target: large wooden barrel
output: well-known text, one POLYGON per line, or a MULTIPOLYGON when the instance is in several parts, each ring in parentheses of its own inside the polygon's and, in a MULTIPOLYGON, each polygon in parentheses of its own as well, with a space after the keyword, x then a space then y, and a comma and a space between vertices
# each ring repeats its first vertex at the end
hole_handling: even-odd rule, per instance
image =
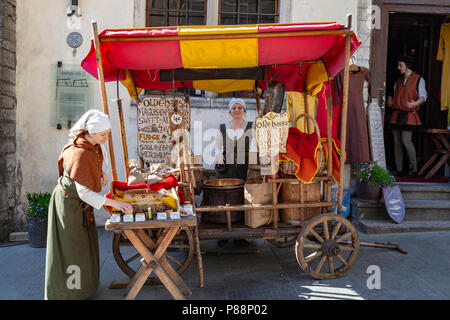
MULTIPOLYGON (((280 192, 278 201, 281 203, 297 203, 301 202, 300 189, 300 182, 285 182, 282 186, 280 192)), ((311 183, 307 184, 304 184, 304 202, 319 202, 321 199, 321 182, 320 181, 311 183)), ((280 209, 280 213, 281 221, 289 224, 296 225, 301 225, 301 208, 291 208, 289 209, 280 209)), ((304 220, 306 221, 320 214, 321 207, 316 208, 304 208, 304 220)))
MULTIPOLYGON (((245 181, 240 179, 223 178, 225 179, 213 179, 204 181, 203 186, 204 195, 203 196, 205 206, 225 205, 228 204, 232 205, 239 204, 244 204, 244 187, 245 181)), ((218 212, 210 212, 204 213, 205 217, 205 222, 221 224, 227 223, 226 212, 224 211, 220 211, 218 212)), ((242 221, 244 217, 244 211, 230 211, 231 218, 231 222, 235 222, 242 221)))

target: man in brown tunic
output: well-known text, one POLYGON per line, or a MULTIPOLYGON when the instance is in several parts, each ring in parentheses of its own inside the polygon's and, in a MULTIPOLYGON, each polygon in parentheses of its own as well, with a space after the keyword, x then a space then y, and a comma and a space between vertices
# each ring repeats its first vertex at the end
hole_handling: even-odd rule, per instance
POLYGON ((418 128, 421 124, 420 118, 418 112, 421 104, 425 102, 427 95, 425 88, 425 82, 421 76, 415 73, 412 63, 412 58, 406 56, 402 56, 397 59, 397 68, 403 76, 398 79, 394 87, 394 98, 388 97, 387 105, 393 108, 392 115, 390 119, 390 125, 392 129, 394 140, 394 152, 397 176, 401 175, 403 170, 403 145, 407 152, 409 163, 407 177, 412 177, 417 175, 417 168, 416 151, 412 139, 413 131, 418 128))

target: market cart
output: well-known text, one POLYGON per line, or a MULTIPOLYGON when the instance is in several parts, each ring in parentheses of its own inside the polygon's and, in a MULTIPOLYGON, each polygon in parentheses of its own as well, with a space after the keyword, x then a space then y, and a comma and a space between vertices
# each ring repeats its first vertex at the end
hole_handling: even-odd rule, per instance
MULTIPOLYGON (((318 279, 328 279, 342 276, 351 268, 358 255, 360 242, 357 231, 350 221, 341 216, 342 208, 345 153, 339 151, 336 140, 345 147, 350 57, 360 45, 351 28, 351 15, 346 27, 334 22, 299 24, 243 25, 235 26, 199 26, 106 30, 99 34, 95 21, 93 25, 94 38, 91 50, 82 63, 82 67, 99 80, 103 109, 108 114, 108 101, 106 97, 105 81, 121 81, 127 88, 131 96, 139 101, 139 89, 173 90, 180 87, 185 87, 217 92, 225 92, 241 90, 255 90, 259 115, 264 115, 268 110, 265 104, 263 113, 260 106, 260 93, 269 88, 269 81, 274 79, 284 84, 287 90, 296 91, 295 83, 304 82, 310 66, 321 66, 327 76, 322 82, 329 82, 340 70, 344 69, 339 137, 333 136, 332 119, 333 109, 329 102, 326 111, 326 129, 319 140, 320 148, 326 150, 323 170, 307 183, 302 182, 293 175, 272 174, 264 177, 264 183, 270 185, 271 201, 261 204, 232 204, 228 203, 196 206, 194 199, 194 190, 199 184, 194 175, 189 152, 180 152, 179 172, 179 185, 184 190, 187 202, 193 205, 197 223, 180 229, 167 247, 166 256, 178 274, 183 274, 196 253, 201 268, 201 257, 198 240, 227 239, 265 239, 277 247, 294 246, 297 261, 305 272, 318 279), (267 224, 254 228, 232 222, 232 212, 251 212, 255 210, 265 210, 271 214, 267 224), (227 222, 220 224, 209 223, 203 217, 215 212, 221 212, 227 222), (280 217, 284 210, 296 210, 297 216, 295 221, 283 221, 280 217), (280 192, 285 185, 288 195, 294 195, 290 201, 280 199, 280 192), (337 186, 337 196, 332 198, 332 185, 337 186), (308 196, 314 184, 314 195, 313 200, 308 196), (337 207, 337 213, 332 215, 333 207, 337 207)), ((114 256, 120 268, 131 278, 142 268, 142 253, 128 250, 133 246, 123 227, 107 221, 108 229, 115 229, 113 245, 114 256)), ((123 163, 128 177, 129 168, 121 101, 117 100, 123 151, 123 163)), ((113 181, 117 179, 112 139, 109 145, 113 181)), ((163 229, 147 229, 142 225, 149 239, 157 240, 163 229)), ((149 277, 148 283, 160 281, 149 277)), ((200 286, 204 280, 200 274, 200 286)))

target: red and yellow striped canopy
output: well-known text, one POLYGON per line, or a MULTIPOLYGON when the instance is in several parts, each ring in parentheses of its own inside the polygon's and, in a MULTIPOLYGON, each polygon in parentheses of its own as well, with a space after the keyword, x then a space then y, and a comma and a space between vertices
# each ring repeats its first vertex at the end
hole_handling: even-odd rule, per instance
MULTIPOLYGON (((324 23, 216 26, 189 26, 131 29, 123 29, 105 30, 99 35, 105 81, 124 81, 134 79, 136 88, 167 90, 173 87, 188 87, 216 92, 224 92, 255 89, 256 82, 261 88, 272 79, 285 83, 286 91, 303 91, 306 81, 304 76, 309 65, 300 65, 302 61, 322 60, 325 64, 327 73, 331 78, 345 66, 345 34, 352 32, 336 22, 324 23), (228 79, 175 81, 160 81, 160 70, 183 69, 211 69, 260 67, 266 66, 266 80, 257 82, 253 79, 232 80, 228 79)), ((98 79, 94 45, 92 41, 90 51, 80 65, 89 73, 98 79)), ((355 53, 361 42, 351 33, 351 54, 355 53)))

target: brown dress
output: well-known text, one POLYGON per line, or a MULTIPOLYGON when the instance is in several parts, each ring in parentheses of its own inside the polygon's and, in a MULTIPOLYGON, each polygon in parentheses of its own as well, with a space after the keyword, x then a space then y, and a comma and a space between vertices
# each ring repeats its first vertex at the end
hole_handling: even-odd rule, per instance
MULTIPOLYGON (((355 164, 370 161, 369 141, 364 99, 363 94, 364 82, 370 82, 370 72, 367 68, 359 67, 359 71, 354 72, 350 72, 349 81, 349 92, 347 118, 346 149, 346 164, 355 164)), ((341 76, 343 80, 343 70, 341 76)))

